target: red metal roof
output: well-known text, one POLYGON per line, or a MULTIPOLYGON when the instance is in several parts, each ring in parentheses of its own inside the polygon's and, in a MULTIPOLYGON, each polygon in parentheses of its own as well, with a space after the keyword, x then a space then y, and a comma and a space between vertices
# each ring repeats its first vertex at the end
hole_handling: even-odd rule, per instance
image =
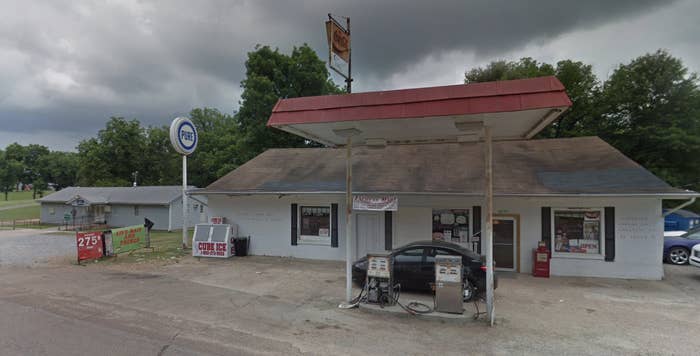
POLYGON ((434 87, 321 96, 281 99, 275 104, 267 126, 381 119, 393 119, 506 112, 571 106, 571 102, 566 93, 563 84, 554 76, 525 79, 434 87))

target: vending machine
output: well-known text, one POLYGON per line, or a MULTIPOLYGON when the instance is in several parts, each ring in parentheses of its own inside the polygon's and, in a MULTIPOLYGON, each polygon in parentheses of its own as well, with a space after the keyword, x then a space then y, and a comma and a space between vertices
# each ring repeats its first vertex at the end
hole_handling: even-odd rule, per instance
POLYGON ((463 290, 462 267, 462 260, 461 256, 437 255, 435 259, 435 311, 441 312, 463 314, 463 290))

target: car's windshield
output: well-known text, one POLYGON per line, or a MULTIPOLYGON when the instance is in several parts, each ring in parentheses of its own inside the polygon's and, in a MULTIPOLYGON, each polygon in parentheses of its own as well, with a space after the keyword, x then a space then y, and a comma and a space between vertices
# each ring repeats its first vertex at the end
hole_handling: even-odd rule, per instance
POLYGON ((700 240, 700 230, 692 230, 687 233, 681 236, 681 237, 693 240, 700 240))

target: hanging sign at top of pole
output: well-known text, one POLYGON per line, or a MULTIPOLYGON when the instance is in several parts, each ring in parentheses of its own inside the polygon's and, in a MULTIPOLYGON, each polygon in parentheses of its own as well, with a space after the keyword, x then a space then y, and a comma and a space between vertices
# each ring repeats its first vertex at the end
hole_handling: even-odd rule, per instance
POLYGON ((196 148, 198 141, 198 137, 196 129, 194 125, 190 119, 183 117, 178 117, 173 120, 170 127, 170 140, 172 145, 177 152, 183 155, 190 155, 196 148))
POLYGON ((325 23, 329 52, 329 66, 339 74, 347 79, 351 77, 350 69, 351 57, 351 38, 349 26, 349 19, 346 17, 346 25, 344 26, 339 23, 330 13, 329 18, 325 23))

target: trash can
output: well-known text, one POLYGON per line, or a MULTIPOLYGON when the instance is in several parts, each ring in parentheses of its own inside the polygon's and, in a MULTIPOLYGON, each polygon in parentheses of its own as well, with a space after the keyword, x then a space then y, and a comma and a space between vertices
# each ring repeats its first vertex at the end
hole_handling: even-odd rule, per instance
POLYGON ((248 237, 238 237, 234 238, 234 247, 235 255, 238 256, 247 256, 248 252, 249 242, 250 238, 248 237))

